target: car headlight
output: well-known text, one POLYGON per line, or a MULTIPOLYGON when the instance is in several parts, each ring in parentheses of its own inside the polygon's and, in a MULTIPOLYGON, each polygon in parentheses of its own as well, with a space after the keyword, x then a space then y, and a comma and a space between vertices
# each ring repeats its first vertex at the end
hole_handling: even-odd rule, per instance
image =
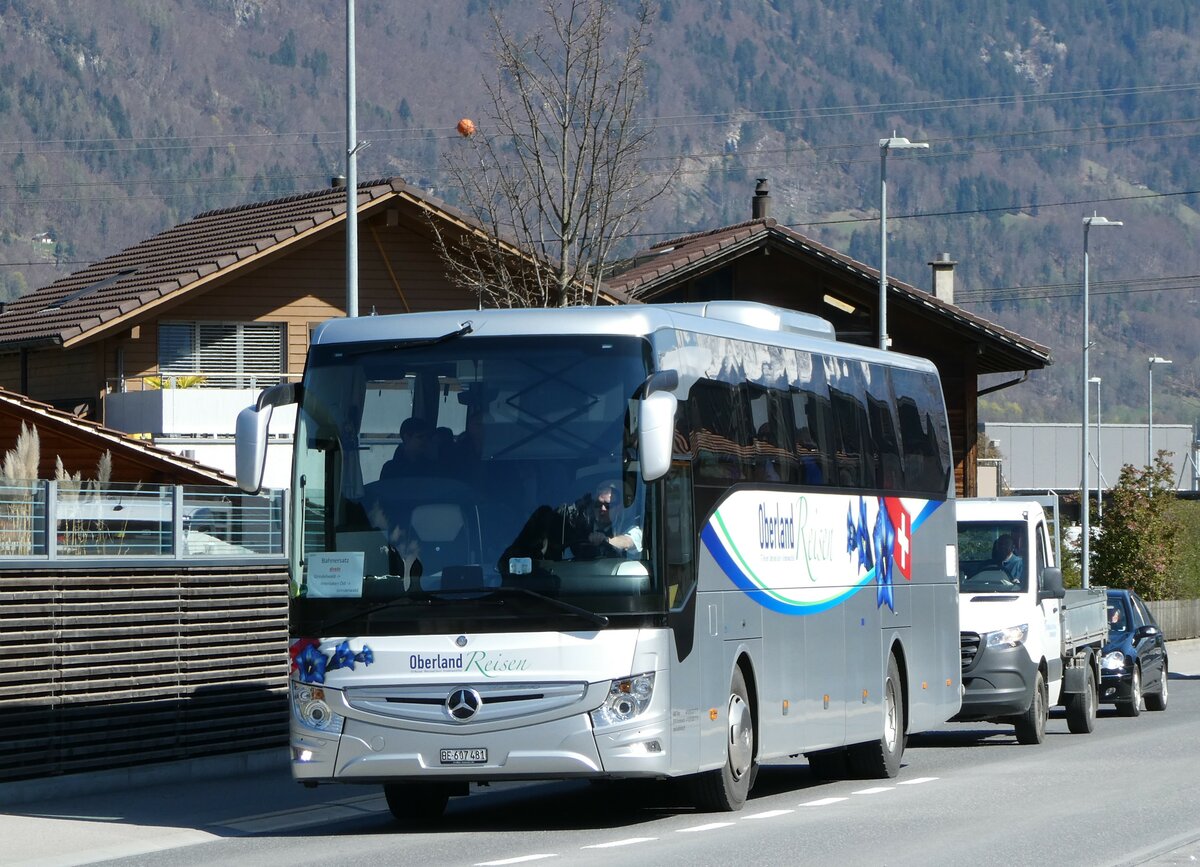
POLYGON ((655 674, 651 672, 612 681, 607 697, 601 707, 591 712, 594 726, 599 727, 613 725, 629 721, 644 712, 649 705, 653 694, 655 674))
POLYGON ((986 634, 986 647, 990 648, 997 647, 1017 647, 1024 643, 1028 634, 1028 624, 1020 624, 986 634))
POLYGON ((340 734, 344 724, 344 717, 334 713, 327 702, 324 689, 293 681, 291 681, 291 703, 294 717, 304 727, 326 734, 340 734))
POLYGON ((1126 656, 1121 650, 1114 650, 1104 655, 1101 662, 1102 669, 1108 671, 1118 671, 1123 670, 1126 664, 1126 656))

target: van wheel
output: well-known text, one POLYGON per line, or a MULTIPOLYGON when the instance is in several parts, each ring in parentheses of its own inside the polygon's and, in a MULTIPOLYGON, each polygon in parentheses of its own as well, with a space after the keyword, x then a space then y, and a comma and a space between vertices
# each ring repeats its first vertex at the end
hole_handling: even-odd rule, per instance
POLYGON ((451 793, 451 786, 434 783, 426 784, 397 784, 384 784, 384 794, 389 809, 396 821, 404 825, 418 828, 434 823, 442 817, 451 793))
POLYGON ((1098 710, 1098 701, 1097 688, 1094 670, 1089 662, 1087 670, 1084 692, 1068 695, 1065 704, 1069 732, 1080 734, 1089 733, 1093 731, 1098 710))
POLYGON ((695 775, 691 784, 693 800, 699 810, 711 812, 730 812, 740 810, 747 799, 755 773, 755 741, 753 713, 741 668, 735 668, 730 689, 725 731, 726 761, 722 768, 695 775))
POLYGON ((850 769, 854 776, 862 778, 893 778, 899 774, 905 742, 905 727, 903 694, 898 665, 894 656, 890 656, 883 696, 884 702, 884 721, 883 735, 880 740, 850 746, 847 751, 850 769))
POLYGON ((1044 742, 1046 726, 1048 717, 1048 700, 1047 689, 1043 675, 1040 671, 1036 675, 1034 694, 1027 710, 1015 719, 1015 732, 1018 743, 1025 745, 1040 744, 1044 742))

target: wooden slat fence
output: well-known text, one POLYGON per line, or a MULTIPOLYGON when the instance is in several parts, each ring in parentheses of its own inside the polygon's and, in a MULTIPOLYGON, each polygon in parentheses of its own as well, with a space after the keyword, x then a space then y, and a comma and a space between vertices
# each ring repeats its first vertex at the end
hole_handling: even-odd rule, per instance
POLYGON ((283 563, 210 567, 0 570, 0 717, 5 721, 0 746, 0 782, 282 746, 287 743, 287 576, 283 563))
POLYGON ((1147 602, 1148 607, 1169 640, 1180 640, 1200 638, 1200 599, 1190 599, 1186 600, 1167 600, 1147 602))

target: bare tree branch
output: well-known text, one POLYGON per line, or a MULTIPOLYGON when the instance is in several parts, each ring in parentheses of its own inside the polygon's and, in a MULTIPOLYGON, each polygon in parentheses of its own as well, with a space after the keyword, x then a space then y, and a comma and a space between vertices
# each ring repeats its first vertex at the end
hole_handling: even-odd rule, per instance
POLYGON ((645 99, 644 51, 649 45, 652 16, 649 0, 641 0, 632 19, 619 34, 613 29, 618 13, 614 0, 544 0, 545 24, 531 35, 518 36, 509 31, 499 13, 493 9, 495 77, 483 81, 492 108, 476 134, 446 159, 448 172, 463 191, 463 209, 484 227, 485 233, 452 234, 433 227, 450 279, 478 294, 481 304, 489 306, 560 306, 598 302, 607 259, 616 244, 636 229, 644 212, 674 181, 675 171, 655 178, 642 165, 652 141, 653 126, 638 121, 637 112, 645 99), (528 254, 525 258, 512 256, 512 245, 528 254))

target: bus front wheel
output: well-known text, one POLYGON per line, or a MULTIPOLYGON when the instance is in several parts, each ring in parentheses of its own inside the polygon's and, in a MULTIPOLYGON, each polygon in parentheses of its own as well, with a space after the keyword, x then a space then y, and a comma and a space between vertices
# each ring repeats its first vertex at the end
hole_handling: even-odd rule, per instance
POLYGON ((728 812, 740 810, 747 799, 755 773, 755 738, 753 712, 743 674, 740 668, 736 668, 732 677, 726 721, 726 762, 722 768, 696 775, 692 780, 693 799, 699 809, 711 812, 728 812))

